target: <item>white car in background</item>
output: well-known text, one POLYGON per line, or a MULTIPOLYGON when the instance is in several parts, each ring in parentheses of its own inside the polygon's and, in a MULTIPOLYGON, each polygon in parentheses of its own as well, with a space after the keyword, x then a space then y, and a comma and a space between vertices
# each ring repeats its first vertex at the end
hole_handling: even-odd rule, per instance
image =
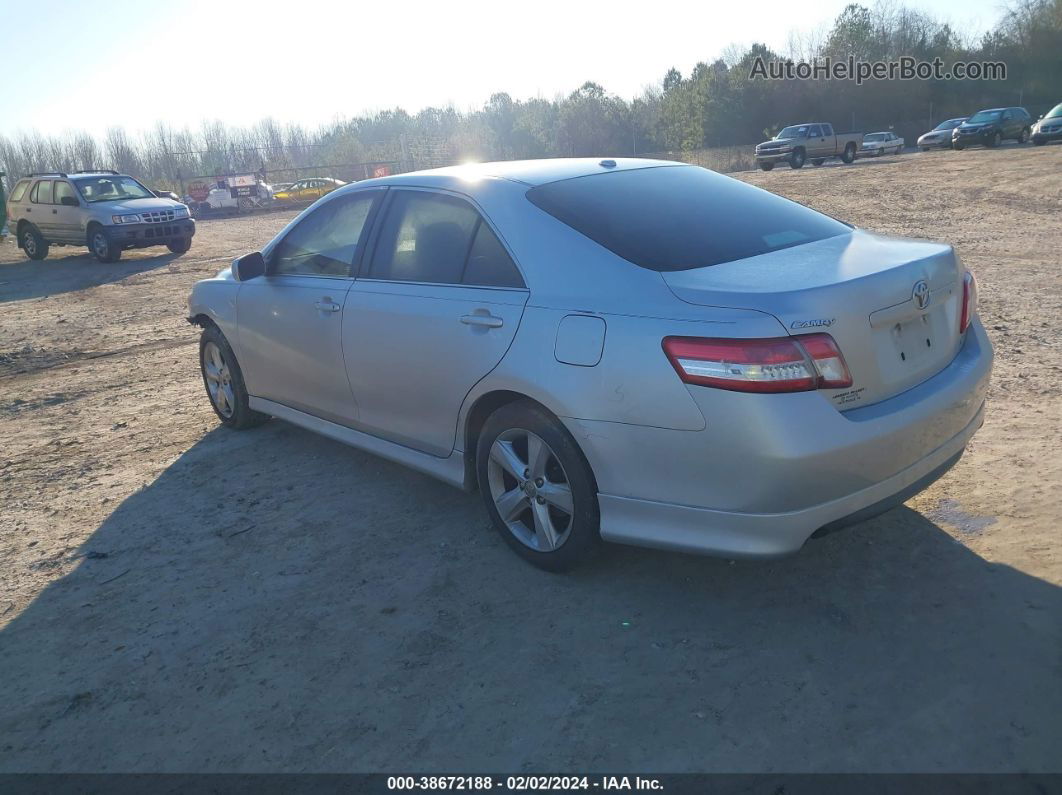
POLYGON ((899 154, 904 146, 904 139, 891 132, 875 132, 865 134, 858 156, 862 157, 875 156, 880 156, 887 153, 892 154, 899 154))
POLYGON ((208 209, 212 211, 246 212, 269 205, 272 201, 274 190, 273 186, 260 182, 257 184, 258 190, 258 196, 245 196, 233 197, 231 188, 216 187, 211 189, 205 201, 200 203, 199 210, 208 209))

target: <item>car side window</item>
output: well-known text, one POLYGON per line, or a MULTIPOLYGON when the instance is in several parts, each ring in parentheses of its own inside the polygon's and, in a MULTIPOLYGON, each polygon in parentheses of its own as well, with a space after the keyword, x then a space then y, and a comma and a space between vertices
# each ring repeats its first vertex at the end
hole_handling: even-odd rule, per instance
POLYGON ((20 202, 27 188, 30 184, 28 180, 21 180, 15 187, 11 195, 10 200, 13 202, 20 202))
POLYGON ((31 193, 31 202, 41 204, 52 204, 53 183, 49 180, 43 180, 36 183, 31 193))
POLYGON ((508 253, 489 226, 480 218, 462 278, 462 284, 478 286, 521 288, 525 286, 522 277, 508 253))
POLYGON ((77 199, 76 195, 72 186, 70 183, 63 181, 54 182, 54 202, 57 204, 62 204, 62 199, 68 197, 77 199))
POLYGON ((375 191, 365 191, 351 194, 329 202, 316 209, 306 217, 280 241, 270 256, 270 275, 307 275, 337 277, 349 276, 358 244, 374 201, 379 194, 375 191))
POLYGON ((451 284, 460 284, 465 265, 479 219, 478 213, 465 201, 448 195, 408 190, 395 192, 379 235, 368 273, 368 278, 388 280, 451 284))
POLYGON ((832 125, 828 124, 822 124, 822 130, 823 136, 827 137, 833 135, 832 125))
POLYGON ((809 129, 808 135, 812 138, 816 138, 821 137, 821 130, 819 125, 812 125, 809 129))

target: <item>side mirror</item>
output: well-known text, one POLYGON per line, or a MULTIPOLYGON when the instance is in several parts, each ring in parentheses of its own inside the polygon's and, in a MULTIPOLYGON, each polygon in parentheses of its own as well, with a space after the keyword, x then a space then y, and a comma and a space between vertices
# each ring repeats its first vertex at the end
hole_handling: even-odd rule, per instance
POLYGON ((232 272, 235 278, 239 282, 245 282, 261 276, 265 274, 265 260, 260 252, 254 252, 245 255, 235 260, 232 266, 232 272))
POLYGON ((61 199, 61 205, 68 206, 76 207, 81 206, 77 198, 72 196, 62 196, 61 199))

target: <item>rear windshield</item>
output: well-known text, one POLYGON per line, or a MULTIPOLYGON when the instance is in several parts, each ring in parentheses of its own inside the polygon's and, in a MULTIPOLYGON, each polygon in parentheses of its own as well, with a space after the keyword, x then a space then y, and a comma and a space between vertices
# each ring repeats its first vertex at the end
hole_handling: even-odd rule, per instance
POLYGON ((528 191, 527 198, 541 209, 630 262, 654 271, 677 271, 715 265, 844 234, 851 230, 847 225, 782 197, 702 168, 689 166, 666 166, 604 173, 564 180, 535 187, 528 191))

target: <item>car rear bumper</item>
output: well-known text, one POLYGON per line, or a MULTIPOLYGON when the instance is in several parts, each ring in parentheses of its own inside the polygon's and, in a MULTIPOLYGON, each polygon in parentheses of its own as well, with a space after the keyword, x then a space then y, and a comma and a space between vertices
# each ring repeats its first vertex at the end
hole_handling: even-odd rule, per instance
POLYGON ((975 320, 958 355, 944 370, 912 389, 880 403, 841 414, 815 391, 788 395, 757 395, 691 387, 708 423, 703 432, 677 431, 568 419, 568 425, 583 448, 598 480, 602 537, 609 541, 728 556, 778 556, 796 551, 817 530, 850 517, 867 518, 871 510, 884 510, 929 485, 957 460, 969 439, 983 423, 985 396, 992 363, 992 349, 981 324, 975 320))
POLYGON ((108 228, 108 234, 112 241, 126 247, 143 247, 164 245, 172 241, 193 237, 195 233, 195 221, 191 218, 176 220, 171 222, 145 223, 113 226, 108 228))

